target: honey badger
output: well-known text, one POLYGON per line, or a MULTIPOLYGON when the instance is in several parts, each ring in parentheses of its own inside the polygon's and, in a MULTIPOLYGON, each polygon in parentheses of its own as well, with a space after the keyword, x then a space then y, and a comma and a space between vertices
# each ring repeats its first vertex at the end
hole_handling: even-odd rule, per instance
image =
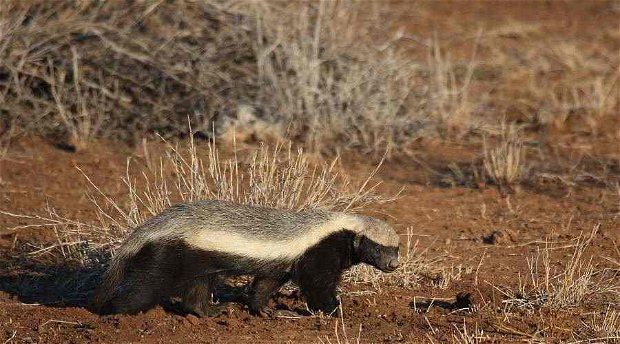
POLYGON ((96 292, 92 305, 101 313, 137 313, 153 307, 175 296, 181 296, 182 311, 203 316, 213 314, 214 306, 210 301, 216 276, 243 275, 254 275, 248 302, 249 312, 266 317, 271 313, 266 306, 271 296, 287 281, 292 280, 299 286, 310 310, 331 313, 339 306, 335 291, 343 271, 357 263, 366 263, 386 272, 395 270, 398 266, 399 236, 387 223, 372 217, 320 210, 309 210, 297 212, 214 200, 207 200, 174 205, 148 220, 133 231, 116 252, 103 276, 100 288, 96 292))

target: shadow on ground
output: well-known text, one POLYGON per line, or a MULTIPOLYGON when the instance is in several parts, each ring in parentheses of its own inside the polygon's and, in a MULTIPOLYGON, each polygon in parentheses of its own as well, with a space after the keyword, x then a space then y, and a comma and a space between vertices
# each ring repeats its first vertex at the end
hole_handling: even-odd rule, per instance
POLYGON ((94 268, 59 266, 40 265, 32 262, 26 263, 16 260, 7 263, 11 266, 0 273, 0 290, 12 295, 19 301, 26 304, 39 304, 54 307, 88 307, 90 298, 100 279, 102 272, 102 268, 94 268))
MULTIPOLYGON (((93 293, 99 284, 104 270, 104 266, 88 267, 53 266, 27 261, 22 258, 10 258, 0 262, 0 290, 9 294, 18 301, 25 304, 33 304, 59 308, 82 307, 94 312, 90 303, 93 293)), ((235 302, 244 304, 247 297, 247 284, 240 284, 232 285, 223 280, 218 282, 214 299, 219 303, 226 303, 235 302)), ((167 311, 183 315, 174 299, 160 303, 167 311)))

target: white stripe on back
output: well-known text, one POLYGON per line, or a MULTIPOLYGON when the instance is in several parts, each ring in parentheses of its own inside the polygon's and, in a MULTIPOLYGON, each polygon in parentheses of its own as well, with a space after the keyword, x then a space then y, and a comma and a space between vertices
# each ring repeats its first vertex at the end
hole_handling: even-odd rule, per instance
POLYGON ((335 217, 321 226, 304 232, 298 236, 276 241, 263 240, 233 232, 227 231, 201 231, 193 232, 190 237, 185 237, 184 240, 190 246, 203 250, 227 253, 262 260, 293 260, 303 254, 306 250, 315 245, 323 239, 331 234, 344 229, 359 233, 364 227, 357 216, 344 216, 340 215, 335 217))

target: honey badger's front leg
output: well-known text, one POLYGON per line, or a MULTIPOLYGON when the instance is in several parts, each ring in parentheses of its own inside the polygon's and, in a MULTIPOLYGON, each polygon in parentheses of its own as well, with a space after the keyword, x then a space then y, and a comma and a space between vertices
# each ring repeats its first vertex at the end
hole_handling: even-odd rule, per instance
POLYGON ((272 277, 256 276, 254 279, 248 304, 251 313, 263 317, 269 317, 273 315, 272 310, 267 307, 268 303, 271 296, 278 291, 283 284, 287 281, 288 277, 272 277))
POLYGON ((340 271, 331 270, 328 274, 325 270, 321 276, 312 276, 304 274, 299 278, 300 289, 307 302, 308 308, 312 311, 322 311, 324 314, 329 315, 333 314, 338 308, 340 303, 337 298, 337 287, 340 280, 340 271))
POLYGON ((182 307, 184 312, 197 315, 201 317, 218 315, 225 309, 225 305, 216 305, 211 302, 211 294, 213 290, 214 276, 209 276, 204 279, 198 279, 188 282, 185 288, 182 303, 182 307))
POLYGON ((332 314, 338 309, 339 303, 336 290, 341 278, 342 272, 351 266, 355 260, 353 246, 354 234, 345 232, 331 235, 324 239, 304 254, 295 265, 294 272, 294 279, 298 284, 303 295, 306 299, 308 307, 311 311, 321 311, 328 315, 332 314))

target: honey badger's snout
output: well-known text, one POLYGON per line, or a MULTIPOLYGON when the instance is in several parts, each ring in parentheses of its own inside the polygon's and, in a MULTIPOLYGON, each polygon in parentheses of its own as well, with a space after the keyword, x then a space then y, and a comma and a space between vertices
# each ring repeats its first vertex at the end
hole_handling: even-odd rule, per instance
POLYGON ((387 266, 391 271, 396 270, 400 265, 400 263, 398 257, 397 257, 390 260, 387 266))
POLYGON ((388 272, 390 272, 396 270, 400 265, 398 251, 394 252, 396 253, 391 253, 386 256, 383 260, 385 261, 385 266, 382 270, 388 272))

